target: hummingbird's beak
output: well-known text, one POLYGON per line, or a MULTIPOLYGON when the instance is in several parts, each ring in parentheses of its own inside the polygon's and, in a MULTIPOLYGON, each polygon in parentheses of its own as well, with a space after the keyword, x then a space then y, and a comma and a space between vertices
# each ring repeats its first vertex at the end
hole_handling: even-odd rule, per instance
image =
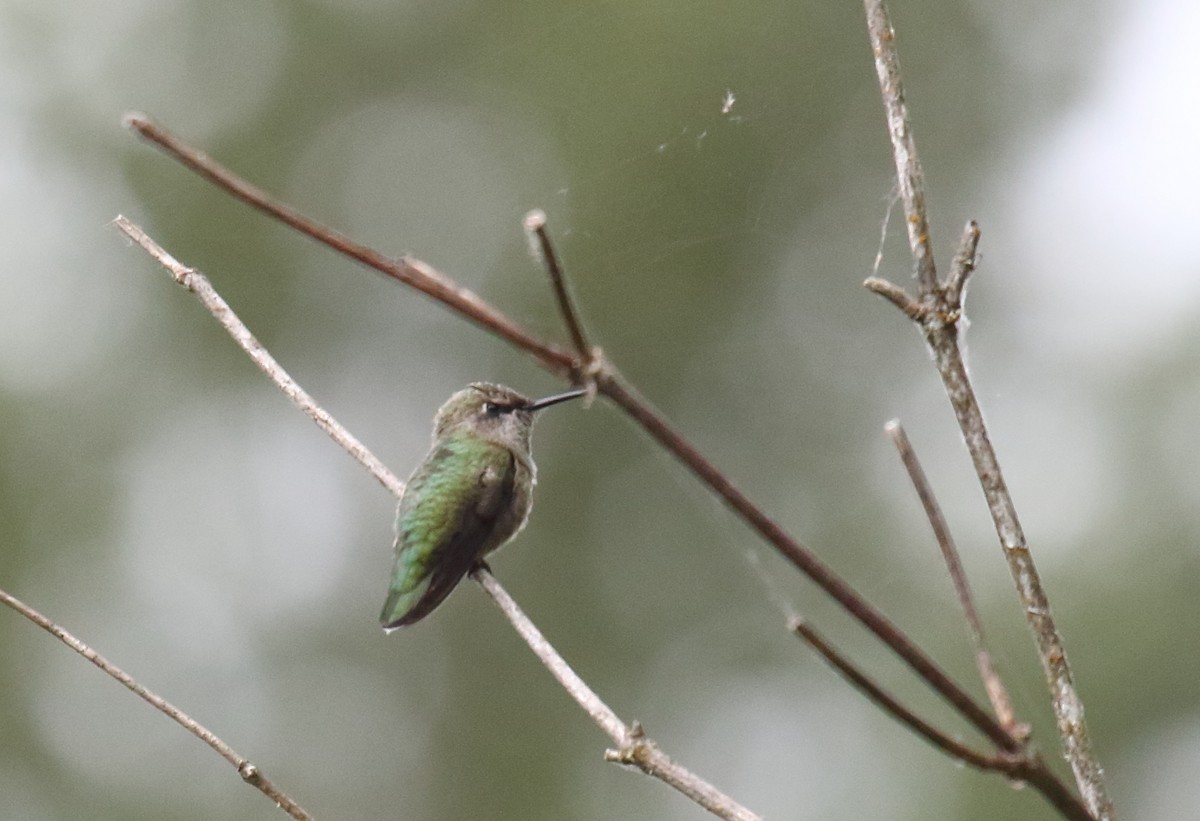
POLYGON ((588 391, 585 389, 578 389, 537 400, 532 402, 523 409, 530 412, 540 410, 550 406, 582 396, 588 391))

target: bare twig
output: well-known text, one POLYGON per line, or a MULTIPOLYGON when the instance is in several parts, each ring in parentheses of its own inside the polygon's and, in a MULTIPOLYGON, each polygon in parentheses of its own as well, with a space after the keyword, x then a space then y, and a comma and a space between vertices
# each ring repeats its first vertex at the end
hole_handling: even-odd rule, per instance
POLYGON ((881 709, 950 756, 979 769, 1006 769, 998 764, 999 759, 976 751, 942 732, 904 706, 835 648, 813 627, 804 618, 795 618, 789 624, 789 629, 806 642, 853 685, 861 691, 881 709))
POLYGON ((1079 821, 1092 821, 1087 810, 1052 773, 1041 758, 1028 749, 1019 753, 1000 751, 991 755, 978 752, 934 727, 901 704, 840 652, 802 618, 790 621, 789 628, 825 658, 827 662, 885 712, 948 755, 978 769, 1003 773, 1016 784, 1027 782, 1034 784, 1065 817, 1079 821))
POLYGON ((242 201, 342 254, 401 282, 452 308, 470 320, 486 328, 519 348, 535 355, 545 366, 561 375, 569 375, 574 358, 567 351, 539 340, 519 325, 469 290, 461 286, 422 261, 406 257, 392 259, 310 219, 290 208, 275 201, 263 191, 214 161, 207 154, 188 145, 141 113, 131 112, 124 117, 125 125, 143 138, 153 143, 190 169, 242 201))
POLYGON ((525 216, 524 227, 531 240, 531 245, 538 253, 549 275, 560 312, 582 363, 587 361, 593 354, 584 334, 577 310, 567 288, 562 267, 548 233, 546 214, 540 210, 532 210, 525 216))
POLYGON ((878 0, 866 0, 868 24, 877 75, 883 93, 887 124, 896 163, 898 190, 905 209, 907 233, 921 293, 930 293, 939 285, 932 252, 925 206, 924 177, 918 158, 902 84, 898 53, 894 47, 894 33, 884 4, 878 0))
POLYGON ((975 270, 978 246, 981 235, 980 227, 974 220, 970 220, 964 227, 959 246, 952 261, 952 267, 946 288, 945 301, 949 305, 962 307, 967 280, 975 270))
POLYGON ((265 776, 257 766, 243 757, 210 730, 183 711, 144 686, 128 673, 108 660, 75 636, 30 606, 0 589, 0 601, 52 635, 130 691, 170 718, 207 745, 228 762, 233 765, 243 780, 264 794, 281 809, 297 821, 311 821, 312 817, 301 807, 265 776))
MULTIPOLYGON (((497 603, 518 632, 569 693, 619 747, 608 756, 611 760, 635 766, 678 790, 714 814, 731 821, 757 821, 758 817, 665 755, 639 728, 626 726, 573 671, 520 609, 491 573, 481 566, 470 574, 497 603)), ((175 281, 196 295, 233 338, 285 394, 390 491, 397 496, 403 492, 403 483, 296 383, 257 341, 203 274, 180 263, 136 225, 119 215, 114 224, 170 272, 175 281)))
POLYGON ((145 250, 153 258, 170 271, 175 282, 195 294, 233 339, 286 396, 349 454, 358 461, 391 493, 398 498, 404 490, 404 484, 382 462, 312 398, 282 367, 256 339, 201 272, 183 265, 148 236, 142 228, 121 215, 113 221, 116 227, 145 250))
POLYGON ((614 365, 597 356, 581 371, 578 361, 568 352, 542 342, 472 294, 470 299, 459 298, 464 290, 448 277, 419 260, 406 258, 397 264, 276 202, 260 190, 142 115, 127 115, 126 122, 134 131, 192 170, 257 209, 275 217, 327 246, 416 288, 530 354, 549 371, 567 377, 577 384, 594 380, 598 390, 621 408, 669 453, 673 454, 758 534, 851 613, 971 724, 1003 750, 1016 751, 1021 746, 964 690, 940 669, 926 653, 818 558, 785 531, 750 500, 735 485, 622 380, 614 365))
POLYGON ((658 778, 685 795, 716 816, 733 821, 753 821, 760 817, 671 759, 647 736, 639 723, 627 724, 577 675, 485 567, 481 565, 472 571, 472 576, 492 598, 529 647, 565 690, 611 739, 617 748, 606 753, 606 760, 636 767, 648 775, 658 778))
MULTIPOLYGON (((902 86, 894 34, 883 0, 864 0, 868 25, 909 231, 911 249, 917 269, 921 308, 919 316, 906 312, 921 328, 953 408, 980 481, 999 540, 1035 640, 1050 694, 1064 753, 1088 808, 1101 821, 1115 817, 1105 784, 1103 770, 1093 754, 1082 702, 1074 686, 1066 651, 1051 614, 1048 598, 1042 585, 967 374, 958 343, 958 321, 962 315, 963 286, 974 265, 979 232, 975 223, 968 223, 949 283, 941 284, 937 277, 929 247, 923 176, 915 150, 902 86)), ((899 304, 893 296, 871 284, 871 288, 899 304)))
POLYGON ((969 628, 976 652, 976 662, 987 693, 1000 722, 1015 738, 1024 739, 1030 734, 1028 726, 1017 722, 1007 691, 993 663, 986 644, 982 622, 974 602, 973 594, 958 552, 947 523, 918 458, 904 429, 898 420, 892 420, 885 427, 898 452, 928 519, 942 554, 969 628))
POLYGON ((911 319, 918 322, 922 320, 925 308, 918 301, 914 299, 902 288, 887 280, 876 277, 869 277, 864 283, 864 287, 891 302, 911 319))

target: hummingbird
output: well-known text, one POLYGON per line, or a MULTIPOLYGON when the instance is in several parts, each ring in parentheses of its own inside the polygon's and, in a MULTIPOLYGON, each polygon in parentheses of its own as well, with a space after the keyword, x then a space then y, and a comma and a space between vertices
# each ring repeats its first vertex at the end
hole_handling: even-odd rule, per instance
POLYGON ((418 621, 432 612, 482 559, 515 536, 524 527, 532 505, 532 490, 536 482, 536 469, 531 456, 531 431, 537 411, 583 395, 587 390, 577 389, 534 401, 505 386, 479 382, 455 393, 436 411, 431 450, 410 477, 397 507, 394 569, 380 621, 386 633, 418 621))

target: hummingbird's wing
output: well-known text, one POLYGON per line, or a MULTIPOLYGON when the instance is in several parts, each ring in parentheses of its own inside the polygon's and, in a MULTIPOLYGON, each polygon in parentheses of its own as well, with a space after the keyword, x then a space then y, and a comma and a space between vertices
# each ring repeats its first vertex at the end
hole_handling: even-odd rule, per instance
POLYGON ((451 440, 439 444, 409 481, 398 507, 393 578, 380 620, 386 630, 417 622, 439 605, 478 560, 510 535, 497 526, 510 507, 518 464, 508 448, 475 442, 464 443, 451 440))

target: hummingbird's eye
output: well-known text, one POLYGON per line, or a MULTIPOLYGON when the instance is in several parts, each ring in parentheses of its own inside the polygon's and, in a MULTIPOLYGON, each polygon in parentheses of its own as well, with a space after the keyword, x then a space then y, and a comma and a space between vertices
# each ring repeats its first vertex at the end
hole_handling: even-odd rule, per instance
POLYGON ((493 402, 488 401, 483 403, 483 409, 486 414, 493 417, 498 416, 501 411, 501 407, 493 402))

